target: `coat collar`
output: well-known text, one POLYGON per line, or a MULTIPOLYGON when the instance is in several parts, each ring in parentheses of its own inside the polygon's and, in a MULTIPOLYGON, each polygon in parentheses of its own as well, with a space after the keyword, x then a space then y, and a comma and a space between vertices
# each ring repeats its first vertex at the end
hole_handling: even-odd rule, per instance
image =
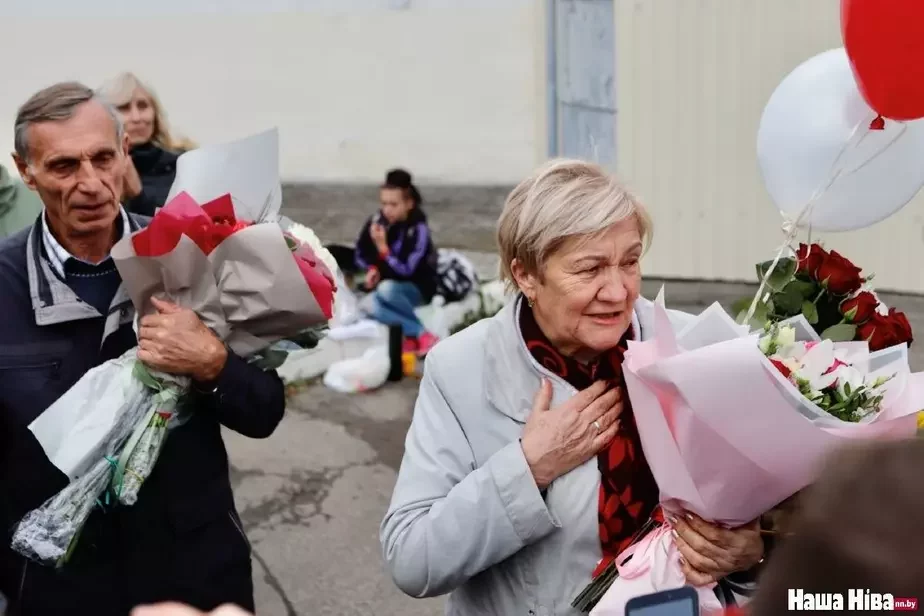
MULTIPOLYGON (((519 326, 519 316, 523 300, 522 294, 509 303, 493 318, 486 336, 484 371, 485 392, 489 403, 501 412, 520 423, 524 423, 531 410, 534 396, 539 389, 543 377, 550 379, 553 385, 553 405, 557 405, 574 395, 576 391, 571 385, 536 362, 527 348, 519 326)), ((639 339, 644 339, 648 326, 639 319, 639 305, 633 312, 632 326, 639 335, 639 339)))
MULTIPOLYGON (((66 283, 55 273, 43 251, 41 218, 33 226, 28 236, 26 248, 26 260, 31 300, 36 324, 42 326, 93 318, 102 316, 96 309, 79 299, 66 283)), ((107 319, 104 337, 119 327, 126 317, 130 319, 130 299, 123 283, 113 299, 107 319)), ((146 225, 147 219, 133 215, 128 215, 129 232, 133 233, 146 225)))

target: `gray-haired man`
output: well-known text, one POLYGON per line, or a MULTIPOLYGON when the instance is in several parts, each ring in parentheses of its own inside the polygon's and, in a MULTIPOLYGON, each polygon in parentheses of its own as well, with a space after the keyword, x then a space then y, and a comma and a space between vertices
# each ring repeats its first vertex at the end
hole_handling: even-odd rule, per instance
POLYGON ((123 616, 135 605, 174 599, 207 610, 228 602, 253 610, 249 545, 233 503, 227 457, 220 430, 222 424, 251 438, 269 437, 284 414, 284 388, 276 373, 264 373, 229 352, 192 312, 171 306, 136 341, 132 328, 133 308, 108 252, 123 234, 138 229, 147 221, 127 214, 119 203, 129 147, 117 114, 80 83, 63 83, 37 93, 20 108, 16 118, 14 159, 24 182, 39 193, 45 213, 30 228, 0 243, 0 497, 0 524, 8 531, 0 551, 0 591, 8 597, 13 615, 84 614, 123 616), (157 465, 133 507, 99 509, 91 515, 67 564, 58 570, 28 562, 9 549, 9 535, 19 519, 63 487, 67 479, 49 462, 27 426, 92 367, 120 355, 140 342, 145 362, 162 371, 190 375, 195 382, 190 422, 171 432, 157 465))

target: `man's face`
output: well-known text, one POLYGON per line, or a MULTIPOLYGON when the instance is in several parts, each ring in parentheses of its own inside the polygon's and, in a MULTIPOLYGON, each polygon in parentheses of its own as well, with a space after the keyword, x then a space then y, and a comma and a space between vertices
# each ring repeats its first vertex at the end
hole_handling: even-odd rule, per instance
POLYGON ((127 137, 119 142, 115 123, 105 108, 95 100, 79 105, 71 119, 61 121, 52 121, 32 124, 28 130, 29 160, 23 160, 14 154, 14 159, 25 183, 39 193, 45 206, 46 214, 53 229, 70 237, 93 235, 110 230, 119 214, 121 194, 129 144, 127 137))

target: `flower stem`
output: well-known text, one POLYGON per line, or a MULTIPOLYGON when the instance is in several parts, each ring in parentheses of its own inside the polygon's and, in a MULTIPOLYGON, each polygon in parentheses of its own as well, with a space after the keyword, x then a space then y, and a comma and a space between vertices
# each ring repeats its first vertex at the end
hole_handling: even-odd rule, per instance
POLYGON ((826 291, 826 290, 823 286, 820 291, 813 301, 813 305, 817 305, 818 301, 825 295, 826 291))

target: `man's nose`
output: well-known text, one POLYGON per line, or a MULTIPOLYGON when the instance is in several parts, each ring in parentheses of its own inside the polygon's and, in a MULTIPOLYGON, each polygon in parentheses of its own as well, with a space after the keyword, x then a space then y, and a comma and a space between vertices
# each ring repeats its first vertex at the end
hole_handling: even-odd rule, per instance
POLYGON ((102 181, 97 170, 89 160, 82 160, 76 176, 79 189, 85 192, 97 192, 102 189, 103 185, 102 181))

